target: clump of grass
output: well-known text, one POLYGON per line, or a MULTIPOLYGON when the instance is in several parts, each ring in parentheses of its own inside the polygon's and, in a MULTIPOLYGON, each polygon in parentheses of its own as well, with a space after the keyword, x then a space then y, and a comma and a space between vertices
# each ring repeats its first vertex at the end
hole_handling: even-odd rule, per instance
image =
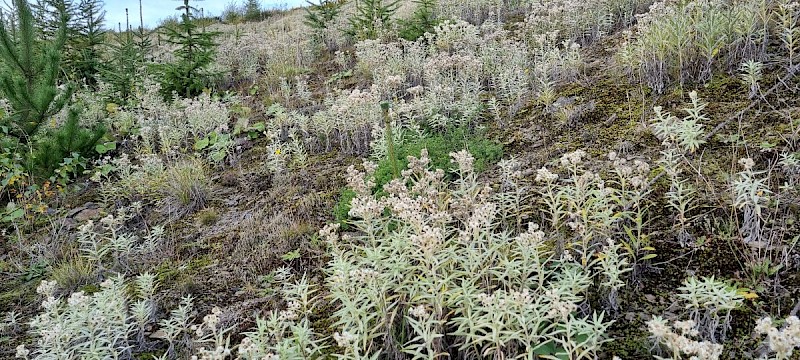
POLYGON ((65 260, 54 267, 51 276, 52 280, 59 284, 61 291, 68 294, 74 292, 82 287, 92 283, 97 280, 94 267, 82 257, 76 257, 73 259, 65 260))
POLYGON ((167 170, 167 180, 164 184, 163 192, 167 198, 177 205, 181 213, 191 213, 204 207, 207 203, 211 194, 211 185, 205 165, 200 159, 192 158, 177 163, 167 170))
POLYGON ((201 225, 205 226, 209 226, 217 222, 219 218, 219 214, 217 210, 213 208, 209 208, 203 210, 199 212, 198 216, 198 220, 201 225))

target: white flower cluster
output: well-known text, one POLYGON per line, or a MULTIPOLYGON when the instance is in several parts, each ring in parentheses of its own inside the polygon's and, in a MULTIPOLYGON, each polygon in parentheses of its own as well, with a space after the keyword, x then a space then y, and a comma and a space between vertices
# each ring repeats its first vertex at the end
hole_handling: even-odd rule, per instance
POLYGON ((796 316, 790 316, 785 319, 784 327, 781 330, 774 326, 772 318, 768 317, 760 319, 756 324, 755 331, 758 334, 767 336, 768 345, 771 351, 775 353, 775 358, 781 360, 790 359, 793 354, 795 349, 800 348, 800 319, 796 316))
POLYGON ((189 359, 194 360, 224 360, 228 359, 232 352, 228 347, 220 345, 216 347, 212 350, 208 350, 203 347, 199 348, 198 351, 199 355, 194 355, 189 359))
POLYGON ((355 335, 347 331, 342 331, 341 333, 337 332, 334 333, 333 337, 338 346, 344 348, 348 348, 352 346, 354 342, 359 338, 355 335))
POLYGON ((548 318, 555 319, 566 322, 571 314, 577 310, 577 305, 572 301, 564 299, 561 293, 552 289, 547 289, 544 294, 544 297, 549 301, 550 307, 546 315, 548 318))
POLYGON ((249 337, 245 337, 240 343, 237 349, 239 357, 243 359, 262 360, 278 360, 281 358, 273 353, 269 352, 265 355, 261 356, 261 349, 258 343, 254 341, 249 337))
POLYGON ((666 346, 669 351, 676 356, 684 354, 691 359, 716 360, 721 356, 723 349, 723 345, 713 343, 709 341, 700 341, 691 339, 700 335, 693 320, 681 321, 675 321, 671 327, 669 321, 657 316, 647 322, 648 328, 651 334, 651 338, 658 344, 666 346))
POLYGON ((301 304, 297 301, 290 301, 287 305, 287 309, 279 312, 279 317, 284 321, 294 321, 298 319, 298 315, 301 309, 301 304))
POLYGON ((450 155, 452 159, 451 162, 457 164, 460 172, 465 174, 474 172, 474 157, 466 150, 462 150, 455 153, 451 153, 450 155))
POLYGON ((420 234, 412 234, 409 238, 412 244, 418 247, 423 253, 432 255, 437 251, 444 242, 444 232, 441 228, 437 227, 424 226, 420 234))
POLYGON ((424 319, 431 315, 430 314, 425 306, 420 304, 411 308, 409 311, 409 314, 418 319, 424 319))
POLYGON ((582 158, 587 155, 585 151, 579 149, 569 153, 565 154, 560 158, 560 162, 562 166, 566 167, 573 166, 573 167, 581 164, 582 158))
POLYGON ((740 158, 737 163, 742 166, 745 170, 751 170, 755 165, 755 163, 753 159, 749 158, 740 158))
POLYGON ((504 308, 512 304, 518 305, 521 304, 528 304, 533 302, 529 289, 525 289, 522 292, 514 291, 507 292, 503 291, 498 291, 489 295, 484 293, 478 294, 476 298, 481 302, 484 307, 491 308, 504 308))
POLYGON ((544 245, 545 235, 544 231, 539 230, 539 225, 533 223, 529 223, 527 231, 522 233, 517 237, 517 241, 521 242, 525 248, 537 249, 544 245))
POLYGON ((546 183, 552 182, 558 179, 558 175, 553 173, 546 168, 547 167, 542 167, 536 171, 536 175, 535 180, 537 182, 548 182, 546 183))
POLYGON ((642 160, 638 159, 631 160, 620 156, 615 152, 610 152, 608 156, 610 161, 612 161, 614 170, 619 177, 620 180, 630 184, 633 189, 637 189, 644 190, 648 183, 647 179, 650 172, 650 168, 649 164, 642 160))

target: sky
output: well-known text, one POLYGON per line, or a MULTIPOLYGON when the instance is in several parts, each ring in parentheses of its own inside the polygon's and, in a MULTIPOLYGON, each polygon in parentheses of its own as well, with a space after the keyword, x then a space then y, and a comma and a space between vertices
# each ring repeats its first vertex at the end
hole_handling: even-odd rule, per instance
MULTIPOLYGON (((125 24, 125 9, 129 8, 131 24, 135 27, 139 24, 139 4, 138 0, 105 0, 106 20, 106 26, 116 28, 118 23, 125 24)), ((160 20, 180 13, 174 8, 182 5, 183 1, 179 0, 142 0, 143 12, 143 19, 146 27, 152 28, 158 24, 160 20)), ((199 1, 191 0, 190 5, 199 8, 203 8, 206 15, 220 15, 225 7, 233 1, 240 4, 245 0, 209 0, 199 1)), ((306 4, 306 0, 261 0, 262 8, 286 7, 290 7, 302 6, 306 4)))

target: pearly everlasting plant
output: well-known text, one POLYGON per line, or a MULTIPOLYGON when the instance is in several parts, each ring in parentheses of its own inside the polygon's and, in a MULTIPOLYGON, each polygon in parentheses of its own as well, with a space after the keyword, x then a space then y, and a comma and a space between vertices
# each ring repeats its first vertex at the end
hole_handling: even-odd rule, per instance
MULTIPOLYGON (((56 296, 58 284, 51 281, 43 281, 36 290, 44 299, 42 303, 42 312, 34 317, 30 324, 32 334, 36 340, 35 346, 28 350, 23 344, 17 348, 17 356, 26 359, 77 359, 100 358, 129 358, 137 343, 142 344, 140 336, 134 336, 139 328, 153 319, 138 319, 141 312, 127 293, 127 288, 123 275, 116 275, 105 280, 100 286, 100 291, 88 295, 82 291, 73 293, 66 299, 56 296)), ((145 274, 136 279, 136 289, 139 293, 139 301, 152 302, 152 292, 155 286, 151 276, 145 274)))
MULTIPOLYGON (((629 204, 639 207, 645 195, 649 165, 645 162, 638 160, 629 162, 613 154, 614 176, 605 180, 598 174, 587 169, 585 165, 586 152, 581 149, 563 155, 560 159, 560 163, 567 173, 567 177, 562 179, 545 167, 538 170, 535 179, 540 185, 538 203, 547 229, 553 232, 552 237, 557 253, 568 252, 571 257, 574 253, 582 266, 589 267, 592 258, 601 244, 616 234, 619 225, 626 225, 626 221, 635 220, 634 208, 628 208, 629 204)), ((639 246, 627 244, 630 255, 638 256, 639 246)))
POLYGON ((659 1, 651 4, 648 12, 637 16, 637 37, 624 45, 618 59, 628 73, 642 80, 657 92, 661 93, 670 85, 677 82, 681 85, 695 78, 704 83, 710 80, 715 71, 733 72, 744 60, 759 61, 775 55, 784 56, 784 54, 772 54, 772 49, 768 45, 773 37, 781 40, 791 68, 798 43, 797 31, 797 2, 785 1, 777 4, 758 0, 739 1, 735 3, 715 0, 697 0, 685 2, 659 1))
POLYGON ((756 322, 755 332, 760 335, 767 335, 767 344, 771 353, 774 353, 774 357, 770 356, 764 358, 780 360, 790 359, 795 352, 795 349, 800 348, 800 320, 795 316, 788 316, 785 320, 782 328, 777 327, 773 322, 772 318, 768 317, 763 318, 756 322))
MULTIPOLYGON (((450 154, 457 167, 453 184, 445 183, 443 170, 430 170, 426 150, 419 158, 409 157, 409 165, 402 175, 384 186, 386 197, 375 197, 372 193, 375 183, 370 177, 376 166, 368 162, 364 163, 365 172, 348 169, 348 184, 357 194, 351 205, 352 224, 359 232, 355 235, 339 237, 332 226, 320 233, 329 242, 333 258, 327 267, 330 298, 335 305, 334 339, 343 350, 342 359, 360 359, 402 353, 416 359, 432 359, 443 356, 511 357, 518 356, 531 359, 541 355, 566 356, 573 359, 591 358, 606 340, 603 335, 610 324, 601 314, 588 314, 578 310, 595 274, 568 259, 555 256, 546 241, 546 234, 533 224, 523 231, 499 231, 498 213, 509 211, 514 202, 494 203, 491 189, 478 183, 473 168, 474 158, 466 151, 450 154)), ((620 286, 610 278, 608 286, 620 286)))
POLYGON ((664 360, 671 359, 676 360, 686 358, 682 355, 688 356, 692 359, 705 360, 715 360, 719 359, 723 351, 723 346, 710 341, 695 340, 700 334, 693 320, 681 321, 676 321, 670 326, 669 321, 657 316, 647 322, 648 329, 651 334, 651 338, 657 347, 663 347, 670 357, 654 356, 657 360, 664 360))
POLYGON ((651 126, 653 131, 654 135, 660 139, 664 145, 673 146, 685 153, 691 153, 696 151, 705 141, 704 122, 710 120, 703 112, 708 104, 700 100, 696 91, 690 92, 691 106, 683 109, 688 115, 682 119, 676 117, 667 112, 663 112, 662 107, 658 106, 654 107, 655 117, 651 126))
POLYGON ((698 331, 698 335, 715 343, 718 338, 724 341, 727 331, 730 327, 731 311, 741 306, 744 300, 735 287, 712 277, 700 280, 694 277, 689 278, 685 281, 683 286, 678 288, 679 292, 676 296, 684 301, 689 317, 698 331))
MULTIPOLYGON (((269 312, 267 317, 260 317, 256 319, 256 327, 250 331, 242 333, 245 337, 237 347, 238 351, 237 359, 248 360, 275 359, 283 358, 294 359, 300 359, 317 358, 322 355, 321 351, 326 347, 322 345, 321 337, 312 329, 309 317, 317 305, 317 289, 311 284, 305 276, 294 281, 288 276, 280 278, 283 284, 281 292, 287 305, 285 310, 273 310, 269 312)), ((337 340, 338 333, 332 336, 337 340)))

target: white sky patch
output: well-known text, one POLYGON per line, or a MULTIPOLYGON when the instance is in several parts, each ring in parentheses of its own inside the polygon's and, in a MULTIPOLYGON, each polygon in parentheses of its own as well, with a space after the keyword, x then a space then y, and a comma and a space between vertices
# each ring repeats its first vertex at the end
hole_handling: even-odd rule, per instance
MULTIPOLYGON (((104 0, 105 5, 104 8, 106 12, 105 23, 107 28, 117 29, 119 23, 124 27, 126 22, 125 15, 125 9, 128 8, 130 15, 130 20, 131 26, 135 28, 139 26, 139 0, 104 0)), ((142 0, 142 5, 143 9, 142 13, 145 26, 151 28, 159 24, 160 20, 173 16, 177 16, 181 13, 175 9, 183 4, 183 0, 142 0)), ((227 5, 235 0, 215 0, 195 1, 193 0, 189 3, 194 7, 204 9, 204 14, 208 16, 215 16, 220 15, 227 5)), ((305 0, 259 0, 263 8, 290 8, 299 6, 303 6, 307 4, 305 0)), ((243 4, 245 0, 237 0, 236 3, 243 4)))

